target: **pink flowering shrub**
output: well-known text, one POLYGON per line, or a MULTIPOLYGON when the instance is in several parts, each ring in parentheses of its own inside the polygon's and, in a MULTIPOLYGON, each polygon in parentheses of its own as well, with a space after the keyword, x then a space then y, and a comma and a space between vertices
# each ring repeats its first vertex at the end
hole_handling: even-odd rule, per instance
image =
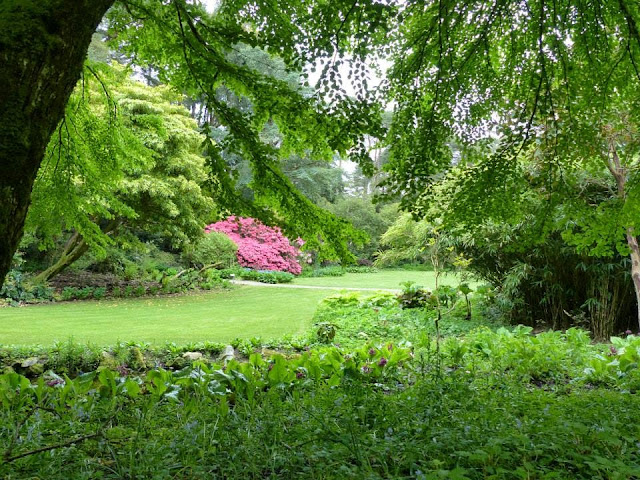
POLYGON ((298 247, 305 243, 301 238, 296 240, 296 246, 291 244, 278 227, 270 227, 263 224, 256 219, 231 216, 225 220, 205 226, 205 234, 214 231, 226 234, 238 247, 236 255, 240 266, 248 267, 258 270, 269 270, 286 271, 296 275, 301 273, 302 267, 297 259, 302 255, 298 247))

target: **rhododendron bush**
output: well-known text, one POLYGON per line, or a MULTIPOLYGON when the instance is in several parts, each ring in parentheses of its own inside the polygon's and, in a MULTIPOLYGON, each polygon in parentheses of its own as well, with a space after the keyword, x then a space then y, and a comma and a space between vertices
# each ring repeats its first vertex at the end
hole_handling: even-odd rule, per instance
POLYGON ((293 245, 283 234, 278 227, 270 227, 253 218, 230 216, 225 220, 205 226, 205 234, 214 231, 226 234, 238 246, 237 257, 239 265, 259 270, 269 270, 286 271, 296 275, 301 273, 302 269, 298 259, 302 256, 299 248, 304 242, 299 237, 295 242, 297 246, 293 245))

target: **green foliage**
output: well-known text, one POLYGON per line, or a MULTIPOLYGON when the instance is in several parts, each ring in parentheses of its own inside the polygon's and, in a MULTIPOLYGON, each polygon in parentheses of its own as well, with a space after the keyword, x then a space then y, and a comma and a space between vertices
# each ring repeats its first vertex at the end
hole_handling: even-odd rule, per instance
MULTIPOLYGON (((606 147, 598 137, 611 116, 611 108, 621 100, 628 105, 636 103, 639 80, 636 68, 640 54, 637 31, 638 9, 630 2, 583 3, 577 6, 569 0, 553 4, 538 0, 528 3, 525 10, 508 1, 489 5, 481 1, 430 3, 419 9, 409 5, 400 7, 402 21, 388 34, 394 47, 388 78, 389 85, 387 101, 393 99, 397 104, 388 137, 390 156, 386 169, 389 175, 385 185, 386 193, 402 196, 402 206, 410 208, 421 200, 431 204, 432 198, 425 186, 438 181, 440 172, 449 168, 452 162, 468 165, 467 192, 461 195, 467 204, 476 203, 475 215, 480 217, 487 211, 507 213, 514 198, 508 192, 514 188, 512 174, 517 168, 514 158, 528 145, 545 153, 537 155, 551 170, 560 164, 568 165, 606 147), (499 145, 487 145, 488 132, 493 128, 499 133, 499 145), (612 39, 607 31, 621 31, 620 35, 612 39), (477 146, 485 152, 479 162, 477 146)), ((378 38, 379 43, 369 41, 364 48, 371 52, 390 43, 389 39, 378 38)))
POLYGON ((367 196, 360 197, 350 196, 345 196, 336 200, 334 203, 325 205, 327 209, 336 215, 347 220, 357 228, 366 232, 369 238, 367 244, 360 246, 353 244, 350 246, 354 254, 360 259, 373 259, 373 254, 380 249, 380 245, 381 237, 394 221, 398 215, 397 204, 379 205, 374 205, 371 197, 367 196))
POLYGON ((357 265, 339 266, 333 265, 335 266, 315 267, 316 268, 308 266, 304 268, 300 276, 304 278, 338 277, 344 276, 347 273, 357 273, 370 274, 379 272, 378 268, 372 266, 362 265, 357 265))
POLYGON ((383 266, 396 266, 405 263, 429 264, 429 250, 428 246, 432 233, 432 225, 424 221, 420 222, 416 222, 410 214, 405 213, 396 219, 393 223, 381 236, 380 241, 383 250, 377 252, 376 265, 383 266))
POLYGON ((346 273, 346 269, 340 266, 329 266, 325 267, 321 267, 313 268, 309 267, 304 269, 301 275, 303 277, 338 277, 342 276, 346 273))
POLYGON ((412 281, 406 281, 401 284, 402 288, 402 292, 398 295, 398 300, 402 308, 422 308, 435 305, 435 297, 426 289, 412 281))
MULTIPOLYGON (((618 352, 604 357, 583 330, 531 335, 529 328, 491 332, 483 328, 462 339, 449 338, 442 344, 442 370, 422 351, 414 352, 396 343, 364 344, 349 350, 326 347, 292 356, 252 353, 254 341, 248 341, 247 361, 230 360, 224 365, 206 358, 195 362, 176 362, 183 370, 152 369, 137 377, 133 365, 148 366, 148 345, 119 344, 108 353, 112 366, 94 367, 107 358, 101 351, 89 348, 85 350, 69 342, 56 346, 58 373, 48 372, 32 381, 16 373, 0 374, 0 448, 4 453, 0 474, 65 478, 81 469, 94 478, 115 470, 132 475, 172 478, 177 467, 195 476, 244 477, 258 475, 288 475, 303 478, 351 478, 399 477, 496 479, 569 476, 573 478, 631 478, 640 474, 636 450, 638 430, 634 417, 640 402, 626 390, 637 382, 637 338, 613 339, 618 352), (593 360, 607 363, 605 381, 595 382, 593 360), (108 452, 104 444, 120 446, 108 452)), ((202 351, 213 357, 222 351, 222 344, 163 346, 164 360, 181 358, 184 352, 202 351)))
POLYGON ((22 303, 32 303, 36 301, 50 301, 54 299, 54 293, 52 288, 39 284, 32 284, 29 278, 20 270, 14 269, 10 270, 0 291, 0 299, 4 299, 11 305, 16 306, 22 303))
POLYGON ((330 322, 321 322, 315 324, 317 341, 322 344, 330 344, 334 340, 336 333, 336 325, 330 322))
POLYGON ((348 266, 344 267, 345 272, 348 273, 365 273, 369 274, 373 273, 377 273, 381 270, 373 266, 369 265, 361 265, 355 266, 351 265, 353 266, 348 266))
POLYGON ((265 270, 255 270, 243 268, 239 272, 239 277, 245 280, 255 281, 263 283, 273 284, 282 283, 291 283, 295 277, 294 275, 288 272, 265 270))
MULTIPOLYGON (((321 206, 326 202, 334 202, 342 194, 344 187, 342 178, 343 172, 340 168, 333 166, 322 160, 314 160, 308 157, 301 157, 296 154, 282 160, 282 171, 299 191, 316 204, 321 206)), ((329 207, 329 211, 340 217, 344 217, 329 207)), ((355 228, 362 229, 359 225, 354 224, 355 228)))
MULTIPOLYGON (((397 342, 408 341, 416 345, 429 345, 436 332, 435 321, 437 314, 435 307, 434 296, 415 285, 407 285, 407 294, 396 295, 387 292, 370 295, 354 292, 329 296, 321 302, 314 316, 315 325, 330 323, 336 331, 334 343, 349 347, 360 344, 364 341, 385 342, 397 342), (426 296, 425 303, 430 308, 406 308, 407 297, 416 302, 426 296)), ((472 319, 467 318, 465 308, 451 308, 446 311, 440 322, 440 333, 445 337, 465 334, 480 327, 488 325, 495 329, 503 325, 499 320, 479 319, 483 316, 476 308, 476 313, 472 319)), ((311 335, 312 340, 318 336, 311 335)))
POLYGON ((291 11, 282 17, 273 15, 271 6, 261 6, 249 14, 241 4, 225 3, 214 13, 207 12, 202 4, 179 2, 160 5, 145 0, 125 8, 120 4, 111 10, 108 19, 115 43, 140 66, 151 67, 160 81, 172 84, 179 90, 197 99, 206 120, 203 130, 213 141, 206 142, 205 151, 212 174, 211 191, 223 211, 258 218, 268 224, 280 224, 288 237, 304 237, 309 248, 321 253, 322 258, 352 259, 346 245, 349 240, 362 240, 362 235, 343 221, 316 206, 296 189, 293 183, 282 171, 282 159, 294 154, 317 161, 332 159, 334 152, 345 154, 348 150, 363 159, 368 157, 361 134, 380 131, 378 124, 381 108, 371 102, 360 103, 346 97, 328 106, 316 96, 307 94, 298 82, 293 81, 287 69, 299 69, 308 62, 300 61, 291 28, 292 16, 305 19, 310 13, 299 4, 287 6, 291 11), (249 161, 251 168, 250 199, 237 190, 236 181, 227 161, 230 153, 249 161), (281 140, 271 143, 260 136, 266 129, 276 129, 281 140), (258 34, 268 24, 274 29, 271 35, 258 34), (279 55, 285 66, 269 57, 269 53, 279 55), (359 115, 360 121, 352 124, 351 115, 359 115), (166 36, 168 25, 176 35, 166 36), (287 36, 293 43, 289 44, 279 35, 287 36), (144 22, 131 21, 137 18, 145 18, 144 22))
POLYGON ((129 78, 129 72, 121 68, 99 65, 99 74, 87 66, 85 80, 74 93, 66 112, 74 129, 63 123, 49 145, 48 160, 40 170, 27 227, 37 234, 42 247, 51 247, 61 230, 74 230, 102 257, 106 256, 105 247, 113 243, 112 237, 121 226, 140 228, 148 234, 156 234, 169 240, 173 246, 179 246, 201 235, 205 217, 211 214, 214 204, 201 189, 208 176, 200 152, 203 138, 197 131, 195 122, 189 118, 187 110, 175 104, 181 98, 166 87, 148 87, 129 78))
POLYGON ((238 248, 236 244, 225 234, 212 231, 207 234, 198 241, 195 245, 188 247, 182 255, 190 265, 198 267, 211 266, 218 268, 230 268, 237 263, 236 253, 238 248))

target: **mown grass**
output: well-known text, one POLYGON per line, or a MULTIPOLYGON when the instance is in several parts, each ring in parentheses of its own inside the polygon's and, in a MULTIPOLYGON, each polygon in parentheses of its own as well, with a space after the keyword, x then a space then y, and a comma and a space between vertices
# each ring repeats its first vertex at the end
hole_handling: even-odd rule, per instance
MULTIPOLYGON (((49 345, 57 341, 65 341, 71 338, 76 342, 103 345, 124 341, 159 343, 171 342, 180 343, 211 341, 226 342, 236 338, 260 337, 266 339, 302 334, 309 329, 318 301, 336 291, 323 290, 279 288, 243 287, 228 291, 218 291, 180 296, 69 302, 0 309, 0 344, 30 345, 35 344, 49 345)), ((436 285, 434 272, 397 270, 382 270, 376 273, 348 273, 340 277, 297 278, 294 284, 336 288, 384 288, 399 289, 401 282, 410 280, 431 289, 436 285)), ((459 280, 451 274, 441 277, 441 283, 456 285, 459 280)))
MULTIPOLYGON (((430 289, 435 288, 435 272, 429 271, 393 270, 386 269, 373 273, 346 273, 345 275, 337 277, 318 277, 296 278, 293 283, 297 285, 304 285, 334 287, 361 288, 370 288, 401 289, 401 282, 411 281, 430 289)), ((457 285, 459 281, 458 277, 452 274, 440 276, 440 284, 447 285, 457 285)), ((473 287, 478 282, 469 281, 468 283, 473 287)))
POLYGON ((49 344, 71 338, 82 343, 88 342, 100 345, 112 344, 119 341, 129 341, 159 343, 172 342, 180 343, 210 341, 215 342, 227 342, 235 338, 259 337, 266 339, 301 334, 310 327, 318 301, 333 292, 321 290, 240 287, 236 289, 181 296, 73 302, 0 309, 0 344, 49 344))

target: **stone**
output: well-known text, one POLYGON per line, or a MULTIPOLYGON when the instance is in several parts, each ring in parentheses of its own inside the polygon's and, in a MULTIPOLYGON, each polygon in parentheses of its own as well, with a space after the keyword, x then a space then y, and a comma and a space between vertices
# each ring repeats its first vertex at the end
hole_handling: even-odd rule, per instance
POLYGON ((185 359, 192 362, 203 358, 203 354, 200 352, 186 352, 181 356, 185 359))
POLYGON ((220 358, 220 360, 226 364, 229 361, 234 359, 235 357, 235 352, 233 346, 229 345, 227 345, 224 350, 220 358))
POLYGON ((31 367, 39 362, 39 361, 38 357, 31 357, 24 360, 21 363, 21 367, 23 368, 27 368, 31 367))
POLYGON ((39 357, 30 357, 20 362, 20 367, 23 371, 23 374, 30 377, 35 376, 41 375, 44 371, 44 363, 40 361, 39 357))

